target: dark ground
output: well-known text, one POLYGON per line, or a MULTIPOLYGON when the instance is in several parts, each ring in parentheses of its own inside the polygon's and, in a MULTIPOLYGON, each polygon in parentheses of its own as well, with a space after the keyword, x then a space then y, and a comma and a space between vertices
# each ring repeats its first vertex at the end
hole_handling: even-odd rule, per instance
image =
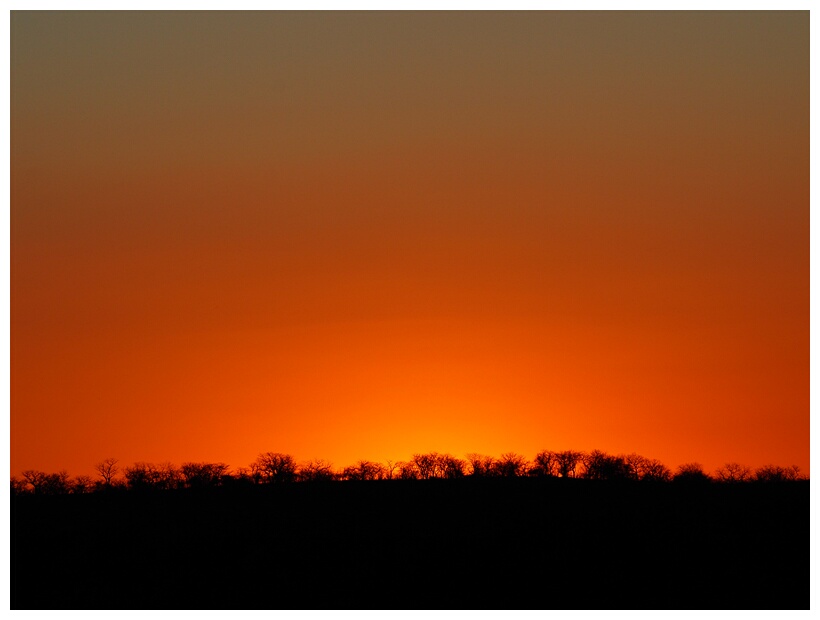
POLYGON ((138 493, 15 497, 11 503, 11 609, 809 609, 810 583, 809 483, 708 485, 619 483, 564 479, 456 480, 306 483, 261 487, 138 493))

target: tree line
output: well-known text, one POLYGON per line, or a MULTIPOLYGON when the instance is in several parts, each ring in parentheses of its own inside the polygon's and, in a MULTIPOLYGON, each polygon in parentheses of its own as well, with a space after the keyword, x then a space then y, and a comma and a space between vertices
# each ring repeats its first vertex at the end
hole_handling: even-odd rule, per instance
POLYGON ((448 454, 431 453, 415 454, 407 461, 388 461, 384 463, 362 460, 341 469, 335 469, 330 462, 319 459, 298 463, 292 455, 274 452, 263 452, 248 466, 232 470, 226 463, 186 462, 177 467, 168 462, 160 463, 137 462, 123 468, 116 458, 108 458, 95 465, 96 477, 84 476, 71 477, 65 470, 54 474, 28 469, 19 477, 11 476, 11 495, 33 494, 40 495, 81 494, 115 489, 132 490, 165 490, 187 488, 209 488, 233 485, 254 485, 328 481, 416 480, 472 478, 575 478, 591 480, 710 483, 781 482, 809 479, 795 466, 784 467, 768 465, 755 469, 736 463, 728 463, 710 474, 698 463, 685 463, 673 471, 659 461, 634 454, 612 455, 600 450, 585 452, 572 450, 558 451, 542 450, 531 461, 519 454, 511 452, 495 457, 472 453, 461 459, 448 454))

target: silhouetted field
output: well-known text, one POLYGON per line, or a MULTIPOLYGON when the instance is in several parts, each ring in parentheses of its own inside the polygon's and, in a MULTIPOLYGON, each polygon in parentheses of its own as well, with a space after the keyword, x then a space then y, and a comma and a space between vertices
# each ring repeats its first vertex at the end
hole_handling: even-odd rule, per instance
POLYGON ((348 481, 145 492, 13 497, 11 505, 11 609, 372 609, 809 609, 809 481, 770 484, 659 484, 567 479, 463 479, 451 480, 348 481))

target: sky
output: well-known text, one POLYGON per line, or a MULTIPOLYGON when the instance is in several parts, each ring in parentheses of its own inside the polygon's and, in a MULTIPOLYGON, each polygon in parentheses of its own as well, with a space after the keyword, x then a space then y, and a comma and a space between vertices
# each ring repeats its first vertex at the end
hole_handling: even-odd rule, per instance
POLYGON ((753 467, 795 464, 808 474, 810 453, 809 306, 809 12, 43 12, 11 11, 10 96, 10 468, 92 475, 94 464, 108 457, 131 462, 221 461, 242 468, 267 451, 328 460, 340 468, 362 459, 393 462, 423 452, 535 455, 539 450, 598 450, 657 458, 670 467, 697 461, 709 472, 733 460, 753 467))

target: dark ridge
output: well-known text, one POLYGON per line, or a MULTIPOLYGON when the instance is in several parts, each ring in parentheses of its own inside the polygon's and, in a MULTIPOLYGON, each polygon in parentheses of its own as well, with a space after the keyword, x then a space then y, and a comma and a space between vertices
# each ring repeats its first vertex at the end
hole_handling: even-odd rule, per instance
POLYGON ((464 478, 449 480, 322 481, 299 484, 239 485, 161 491, 12 496, 11 505, 11 609, 809 609, 809 481, 774 484, 680 484, 563 478, 464 478))

